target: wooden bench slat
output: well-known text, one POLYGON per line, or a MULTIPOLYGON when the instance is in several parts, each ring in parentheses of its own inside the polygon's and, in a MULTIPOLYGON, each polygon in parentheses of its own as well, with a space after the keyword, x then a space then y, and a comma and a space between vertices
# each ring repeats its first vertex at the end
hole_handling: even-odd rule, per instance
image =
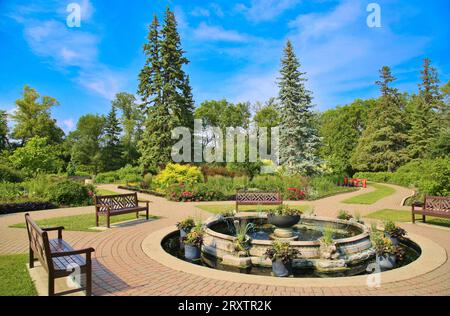
POLYGON ((418 206, 413 204, 412 207, 412 222, 415 223, 415 214, 420 214, 423 218, 424 223, 427 216, 439 217, 444 218, 450 218, 450 197, 425 196, 423 205, 418 206))
POLYGON ((109 195, 103 196, 94 196, 94 200, 96 213, 96 226, 100 225, 99 224, 99 216, 107 216, 107 227, 110 228, 110 217, 112 216, 124 214, 129 213, 137 213, 141 211, 145 211, 147 221, 149 218, 149 214, 148 201, 145 207, 143 206, 139 206, 139 202, 137 197, 137 193, 132 193, 128 194, 109 195))
MULTIPOLYGON (((91 253, 94 249, 90 248, 75 250, 67 242, 62 239, 62 227, 46 229, 50 231, 58 230, 58 239, 49 239, 47 231, 40 228, 30 217, 28 212, 25 217, 29 241, 29 252, 30 268, 34 268, 35 255, 48 273, 49 283, 49 296, 55 295, 54 279, 64 277, 72 274, 75 269, 79 268, 81 273, 86 274, 86 286, 78 289, 77 290, 86 290, 86 295, 90 296, 92 291, 92 272, 91 253), (69 255, 64 254, 67 252, 75 252, 69 255), (79 255, 83 253, 86 257, 79 255), (54 257, 59 254, 61 256, 54 257)), ((71 293, 76 290, 70 290, 71 293)))

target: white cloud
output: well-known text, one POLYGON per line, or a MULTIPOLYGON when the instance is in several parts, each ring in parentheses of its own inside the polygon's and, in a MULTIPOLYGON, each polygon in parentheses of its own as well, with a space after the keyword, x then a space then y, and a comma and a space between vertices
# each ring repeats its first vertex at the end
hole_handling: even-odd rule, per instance
POLYGON ((199 17, 209 17, 210 15, 210 14, 209 10, 202 7, 196 7, 191 11, 191 15, 199 17))
POLYGON ((66 119, 61 122, 60 126, 64 131, 66 134, 74 129, 75 125, 74 119, 70 118, 68 119, 66 119))
MULTIPOLYGON (((98 57, 98 46, 101 40, 99 34, 94 32, 88 22, 95 10, 89 0, 78 1, 81 7, 82 28, 69 28, 65 23, 66 9, 65 5, 55 5, 59 2, 52 1, 48 2, 39 2, 31 7, 18 6, 13 8, 13 12, 20 13, 20 19, 14 19, 23 26, 24 37, 33 53, 43 58, 46 62, 57 70, 70 75, 73 81, 91 92, 109 100, 124 86, 127 80, 120 72, 114 71, 100 61, 98 57), (41 16, 46 17, 41 20, 41 16)), ((13 14, 8 15, 14 18, 13 14)))
POLYGON ((248 40, 248 36, 233 30, 226 30, 219 26, 208 26, 205 22, 201 22, 199 26, 195 29, 193 31, 194 36, 198 39, 210 41, 215 41, 236 42, 244 42, 248 40))
POLYGON ((235 7, 236 11, 244 13, 249 20, 253 22, 261 22, 273 20, 287 10, 293 8, 302 1, 300 0, 252 0, 250 6, 248 7, 241 3, 237 4, 235 7))

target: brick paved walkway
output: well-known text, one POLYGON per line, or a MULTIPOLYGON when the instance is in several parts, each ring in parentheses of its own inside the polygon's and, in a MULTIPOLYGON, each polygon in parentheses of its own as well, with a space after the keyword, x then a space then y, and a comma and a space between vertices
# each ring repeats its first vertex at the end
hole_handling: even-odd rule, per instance
MULTIPOLYGON (((141 194, 141 198, 151 200, 151 214, 163 217, 154 221, 142 222, 97 233, 81 232, 65 232, 66 239, 76 247, 93 246, 96 250, 94 257, 94 295, 101 295, 300 295, 444 295, 450 295, 450 265, 448 261, 436 270, 421 276, 394 283, 383 283, 379 289, 369 289, 365 287, 338 287, 332 288, 310 287, 280 287, 243 283, 236 283, 205 278, 173 270, 147 257, 141 249, 141 242, 152 232, 171 225, 188 215, 205 218, 211 215, 196 208, 195 204, 170 202, 160 198, 141 194)), ((410 194, 409 190, 395 186, 397 193, 370 206, 342 205, 339 201, 368 191, 354 192, 331 197, 317 201, 303 203, 315 206, 317 215, 333 216, 342 208, 352 211, 358 209, 362 214, 383 208, 401 209, 400 202, 404 197, 410 194)), ((27 248, 26 230, 9 228, 9 225, 23 221, 23 214, 14 214, 0 217, 0 254, 25 252, 27 248)), ((403 224, 404 228, 413 233, 421 235, 433 240, 444 247, 448 255, 450 249, 450 231, 429 226, 407 224, 403 224)), ((93 207, 75 208, 32 212, 33 218, 37 219, 89 213, 93 212, 93 207)), ((107 185, 103 188, 121 192, 113 186, 107 185)), ((221 204, 216 201, 209 204, 221 204)))

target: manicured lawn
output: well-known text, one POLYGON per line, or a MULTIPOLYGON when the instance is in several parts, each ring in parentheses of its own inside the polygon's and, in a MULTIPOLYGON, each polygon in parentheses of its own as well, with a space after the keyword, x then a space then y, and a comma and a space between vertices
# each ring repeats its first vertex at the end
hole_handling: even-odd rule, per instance
MULTIPOLYGON (((236 205, 232 204, 221 204, 219 205, 199 205, 195 206, 203 210, 211 213, 218 214, 225 211, 234 210, 236 205)), ((239 207, 239 211, 253 212, 257 212, 257 207, 253 205, 240 205, 239 207)), ((311 209, 311 206, 305 205, 297 205, 295 206, 290 206, 293 208, 298 209, 302 211, 306 211, 311 209)), ((262 210, 266 210, 275 208, 278 206, 265 205, 261 206, 262 210)))
MULTIPOLYGON (((411 211, 400 210, 386 209, 382 209, 369 214, 364 217, 381 220, 391 220, 395 222, 411 222, 411 211)), ((446 219, 427 216, 426 219, 426 223, 446 227, 450 227, 450 220, 446 219)), ((421 216, 416 216, 417 220, 421 223, 421 216)))
POLYGON ((0 256, 0 296, 36 296, 37 294, 35 287, 30 277, 26 268, 26 264, 28 261, 28 254, 21 254, 19 255, 14 255, 0 256))
POLYGON ((395 189, 392 188, 384 185, 373 183, 375 184, 371 184, 375 189, 375 191, 359 195, 342 201, 342 203, 351 204, 368 204, 368 205, 376 203, 379 200, 395 193, 395 189))
POLYGON ((96 189, 96 194, 100 196, 109 195, 116 195, 121 194, 110 190, 104 189, 96 189))
MULTIPOLYGON (((95 226, 95 214, 82 214, 84 215, 79 215, 62 217, 46 219, 37 221, 37 224, 42 227, 63 226, 65 227, 65 230, 72 231, 82 231, 95 232, 96 230, 88 229, 95 226)), ((111 224, 129 220, 136 219, 135 214, 131 213, 132 214, 124 214, 111 217, 111 224)), ((25 223, 18 223, 9 227, 18 228, 26 228, 25 223)), ((106 217, 101 216, 99 225, 102 226, 106 224, 106 217)), ((158 217, 150 215, 150 219, 157 219, 158 217)), ((141 218, 145 217, 145 215, 141 214, 140 215, 141 218)))

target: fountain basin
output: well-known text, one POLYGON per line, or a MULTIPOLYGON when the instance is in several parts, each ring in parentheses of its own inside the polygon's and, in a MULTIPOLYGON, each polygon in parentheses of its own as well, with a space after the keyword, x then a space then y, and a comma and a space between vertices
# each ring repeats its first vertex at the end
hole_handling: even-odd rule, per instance
MULTIPOLYGON (((358 274, 367 266, 367 262, 374 259, 375 254, 370 239, 368 227, 359 223, 335 219, 311 216, 302 216, 301 222, 298 225, 297 230, 308 229, 313 231, 303 235, 309 240, 302 240, 303 234, 299 233, 300 239, 289 241, 290 245, 301 253, 299 258, 293 260, 292 265, 294 269, 313 269, 325 274, 345 271, 347 275, 358 274), (339 231, 349 232, 350 237, 335 239, 336 248, 339 255, 337 259, 329 260, 320 258, 320 231, 325 225, 333 225, 339 231), (314 229, 316 228, 319 232, 315 234, 314 229)), ((249 263, 253 266, 258 267, 271 267, 272 263, 270 259, 264 258, 264 254, 267 248, 269 248, 272 242, 271 240, 258 239, 253 238, 250 243, 249 256, 238 260, 233 260, 229 258, 235 256, 234 245, 235 237, 219 229, 223 223, 223 219, 217 218, 212 218, 206 221, 206 227, 203 241, 202 252, 207 255, 216 258, 224 264, 232 266, 241 267, 243 262, 249 263)), ((266 214, 258 216, 253 213, 238 213, 235 218, 246 221, 267 221, 266 214)))

